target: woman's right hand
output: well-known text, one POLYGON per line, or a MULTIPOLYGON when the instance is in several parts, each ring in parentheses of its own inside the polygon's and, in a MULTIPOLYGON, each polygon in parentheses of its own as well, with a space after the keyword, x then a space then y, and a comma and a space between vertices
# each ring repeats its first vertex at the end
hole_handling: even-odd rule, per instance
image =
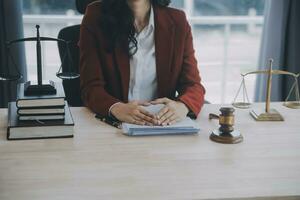
POLYGON ((111 108, 111 114, 119 120, 119 121, 133 124, 142 125, 153 125, 157 124, 157 121, 155 116, 144 109, 143 109, 141 105, 145 105, 145 103, 140 103, 136 101, 132 101, 134 102, 124 103, 118 103, 111 108))

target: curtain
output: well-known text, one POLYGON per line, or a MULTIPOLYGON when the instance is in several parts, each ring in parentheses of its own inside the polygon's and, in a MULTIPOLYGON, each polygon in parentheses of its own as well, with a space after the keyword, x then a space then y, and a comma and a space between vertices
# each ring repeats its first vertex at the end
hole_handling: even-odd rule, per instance
MULTIPOLYGON (((0 3, 0 75, 3 76, 9 72, 12 76, 17 74, 17 70, 15 70, 11 59, 9 56, 5 47, 5 42, 13 40, 18 39, 23 37, 23 31, 22 8, 22 0, 1 0, 0 3)), ((19 82, 25 82, 27 73, 26 70, 26 64, 24 47, 24 43, 21 43, 11 46, 11 51, 10 51, 19 70, 23 77, 19 82)), ((11 82, 7 81, 0 81, 0 107, 7 107, 8 102, 15 100, 16 96, 16 81, 11 82)))
MULTIPOLYGON (((266 3, 265 22, 261 46, 261 49, 259 61, 259 69, 262 70, 267 68, 267 63, 269 58, 274 58, 273 69, 289 71, 295 73, 300 73, 300 11, 300 0, 270 0, 266 3)), ((273 75, 271 98, 272 101, 284 101, 291 87, 294 82, 294 78, 286 75, 273 75)), ((256 83, 256 88, 255 101, 265 101, 266 97, 266 87, 267 75, 258 75, 256 83)))

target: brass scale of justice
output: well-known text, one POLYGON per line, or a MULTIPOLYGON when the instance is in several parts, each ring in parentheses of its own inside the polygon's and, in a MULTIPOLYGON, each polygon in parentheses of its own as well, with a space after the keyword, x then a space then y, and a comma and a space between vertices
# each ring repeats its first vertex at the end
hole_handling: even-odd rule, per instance
MULTIPOLYGON (((283 105, 289 108, 294 109, 300 109, 300 100, 298 80, 300 73, 297 74, 286 71, 278 70, 273 70, 273 59, 269 59, 269 69, 265 70, 252 71, 241 75, 242 77, 242 81, 232 104, 235 107, 241 109, 247 109, 251 107, 251 104, 248 97, 245 80, 245 77, 252 74, 267 74, 267 88, 266 95, 265 110, 258 109, 254 109, 250 111, 250 115, 257 121, 284 121, 283 116, 275 109, 270 108, 272 81, 272 75, 286 75, 291 76, 295 79, 293 85, 292 85, 283 105), (238 103, 237 99, 242 89, 243 101, 239 102, 238 103), (295 101, 289 101, 294 90, 295 101)), ((233 129, 234 121, 234 108, 230 107, 223 107, 220 109, 221 113, 220 116, 210 113, 209 115, 209 119, 219 119, 220 128, 213 131, 210 136, 210 139, 216 142, 230 144, 238 143, 243 141, 243 137, 239 131, 233 129)))

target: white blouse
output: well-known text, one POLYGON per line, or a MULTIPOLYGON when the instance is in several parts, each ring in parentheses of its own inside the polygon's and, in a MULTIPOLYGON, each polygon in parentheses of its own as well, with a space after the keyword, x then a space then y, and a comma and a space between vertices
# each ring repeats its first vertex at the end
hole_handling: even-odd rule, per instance
MULTIPOLYGON (((153 100, 157 98, 157 86, 156 63, 155 53, 154 30, 155 29, 154 22, 154 14, 152 6, 151 8, 148 25, 139 33, 135 35, 137 42, 137 51, 130 59, 130 78, 128 96, 128 101, 149 101, 153 100)), ((113 106, 121 102, 119 102, 112 105, 109 109, 109 115, 113 106)), ((129 44, 130 47, 133 44, 129 44)))
POLYGON ((138 100, 144 100, 148 101, 153 100, 157 97, 157 87, 156 64, 155 53, 154 30, 155 29, 154 22, 154 17, 153 8, 151 8, 149 20, 148 24, 140 33, 136 33, 137 47, 137 51, 130 59, 130 77, 128 99, 129 101, 138 100))

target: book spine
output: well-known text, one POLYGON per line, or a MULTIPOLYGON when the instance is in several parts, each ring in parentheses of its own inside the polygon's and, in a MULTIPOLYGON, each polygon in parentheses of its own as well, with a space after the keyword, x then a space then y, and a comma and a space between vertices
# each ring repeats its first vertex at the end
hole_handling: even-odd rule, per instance
POLYGON ((45 116, 60 115, 65 115, 65 112, 61 113, 35 113, 31 114, 29 113, 24 114, 20 114, 18 113, 19 116, 45 116))
POLYGON ((18 109, 38 109, 45 108, 49 109, 47 108, 60 107, 64 107, 65 105, 65 100, 62 96, 61 98, 54 98, 44 99, 42 98, 38 99, 40 98, 32 99, 17 99, 16 101, 16 105, 18 109), (31 104, 32 104, 32 102, 36 100, 40 100, 40 102, 47 101, 47 100, 51 100, 53 99, 57 99, 61 100, 61 103, 53 105, 39 105, 35 104, 36 105, 20 105, 23 104, 26 102, 26 104, 30 103, 31 104))
POLYGON ((8 105, 8 113, 7 128, 7 140, 11 139, 10 138, 10 133, 11 121, 12 115, 11 117, 11 112, 12 106, 10 105, 14 102, 10 102, 8 105))
MULTIPOLYGON (((36 113, 38 112, 29 113, 31 112, 23 113, 22 114, 22 110, 23 112, 27 110, 27 111, 30 109, 24 108, 26 109, 22 108, 18 108, 17 110, 17 114, 21 116, 39 115, 63 115, 65 114, 65 110, 64 106, 62 107, 58 107, 60 108, 55 107, 51 108, 46 108, 49 109, 62 109, 62 112, 49 112, 51 113, 44 112, 36 113)), ((30 108, 34 110, 39 110, 39 109, 43 110, 40 108, 30 108)))
POLYGON ((18 116, 18 120, 23 121, 52 121, 63 120, 65 119, 64 115, 63 117, 58 117, 46 119, 38 117, 39 116, 34 117, 34 116, 32 117, 28 116, 30 117, 22 116, 18 116))
POLYGON ((66 106, 64 105, 61 105, 57 106, 48 106, 44 107, 46 106, 34 107, 17 107, 18 110, 22 110, 35 109, 62 109, 66 106))

